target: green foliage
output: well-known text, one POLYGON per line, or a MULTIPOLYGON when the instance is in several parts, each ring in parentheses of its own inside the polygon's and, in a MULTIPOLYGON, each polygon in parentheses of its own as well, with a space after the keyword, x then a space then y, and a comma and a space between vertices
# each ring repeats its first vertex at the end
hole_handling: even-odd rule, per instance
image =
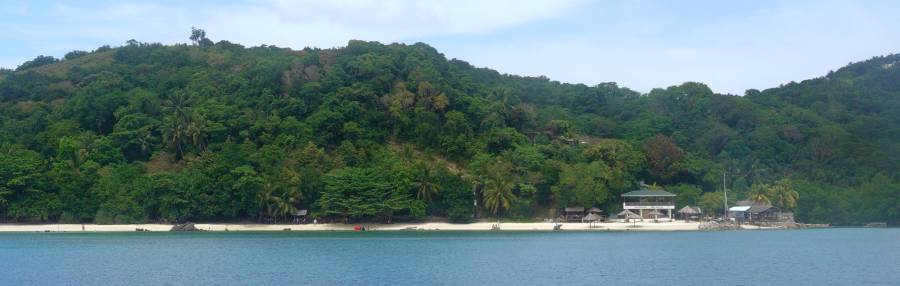
POLYGON ((397 178, 403 174, 389 174, 387 170, 372 168, 347 168, 333 171, 325 176, 325 189, 318 201, 319 206, 325 213, 350 218, 360 218, 378 216, 383 217, 389 221, 396 212, 407 211, 414 207, 412 198, 402 184, 405 178, 397 178))
POLYGON ((16 68, 17 71, 27 70, 28 69, 43 66, 54 63, 59 62, 55 57, 41 55, 32 60, 27 61, 16 68))
POLYGON ((851 225, 874 220, 898 224, 897 190, 900 165, 900 84, 899 55, 891 55, 849 65, 823 77, 738 96, 716 94, 703 84, 690 82, 641 94, 610 82, 592 86, 556 82, 548 79, 505 75, 458 60, 448 60, 430 46, 351 41, 345 48, 293 50, 271 46, 245 47, 225 41, 213 43, 202 29, 191 30, 192 45, 165 45, 132 40, 122 47, 101 47, 92 52, 73 51, 61 62, 51 57, 39 57, 12 71, 0 70, 0 216, 17 221, 118 222, 208 220, 285 220, 293 210, 305 209, 334 218, 389 220, 393 217, 445 216, 460 223, 484 212, 516 218, 558 215, 541 211, 574 204, 612 208, 641 180, 661 185, 679 195, 677 204, 700 204, 706 212, 721 211, 721 175, 727 171, 729 194, 750 194, 796 213, 797 220, 851 225))

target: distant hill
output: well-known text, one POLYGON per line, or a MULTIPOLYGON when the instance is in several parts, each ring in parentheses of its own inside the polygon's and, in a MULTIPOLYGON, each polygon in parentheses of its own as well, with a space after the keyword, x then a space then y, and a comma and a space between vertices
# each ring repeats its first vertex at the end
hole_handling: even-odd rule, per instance
POLYGON ((0 74, 0 214, 8 220, 119 223, 165 219, 173 221, 285 220, 293 210, 308 209, 318 217, 355 220, 419 219, 428 215, 446 216, 455 221, 467 221, 474 215, 518 218, 556 217, 556 210, 566 206, 597 206, 611 212, 621 209, 619 194, 635 189, 640 180, 678 194, 678 204, 701 205, 706 213, 721 212, 723 171, 732 201, 761 196, 795 213, 798 221, 843 224, 883 221, 897 224, 900 210, 900 55, 878 57, 844 67, 823 77, 763 90, 748 90, 744 96, 715 94, 702 83, 689 82, 643 94, 611 83, 590 86, 503 74, 446 57, 425 43, 409 45, 351 41, 344 48, 295 50, 270 46, 248 48, 224 41, 214 43, 205 39, 193 45, 166 46, 133 41, 124 46, 68 54, 64 60, 42 57, 0 74))

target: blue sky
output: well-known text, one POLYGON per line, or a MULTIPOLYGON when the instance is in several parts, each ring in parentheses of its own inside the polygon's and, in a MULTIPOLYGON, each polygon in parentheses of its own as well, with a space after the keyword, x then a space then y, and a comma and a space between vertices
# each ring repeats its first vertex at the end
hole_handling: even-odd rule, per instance
POLYGON ((762 89, 823 75, 848 63, 900 51, 900 1, 585 1, 581 0, 413 1, 336 0, 328 1, 249 0, 245 1, 0 1, 0 67, 12 68, 39 55, 61 56, 71 50, 90 50, 105 44, 117 46, 132 38, 145 42, 186 43, 191 25, 203 28, 212 40, 227 40, 250 46, 267 44, 298 49, 308 46, 327 47, 343 46, 350 39, 408 43, 425 42, 435 47, 449 58, 457 58, 506 73, 533 76, 543 75, 564 82, 592 84, 612 82, 643 92, 688 81, 707 83, 715 92, 739 94, 750 88, 762 89))

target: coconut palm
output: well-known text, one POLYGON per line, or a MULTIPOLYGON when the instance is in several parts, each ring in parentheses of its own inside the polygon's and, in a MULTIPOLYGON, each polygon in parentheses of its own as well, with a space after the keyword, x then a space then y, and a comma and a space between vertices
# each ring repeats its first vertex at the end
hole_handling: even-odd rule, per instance
POLYGON ((799 198, 798 192, 793 189, 789 181, 785 179, 782 179, 777 182, 769 189, 769 193, 774 201, 772 202, 779 207, 785 209, 793 209, 796 205, 799 198))
POLYGON ((206 118, 201 114, 197 112, 192 113, 189 122, 187 122, 186 131, 187 134, 196 148, 200 151, 204 150, 206 146, 206 139, 208 132, 208 124, 206 118))
POLYGON ((260 212, 259 217, 260 219, 267 218, 272 218, 275 212, 273 206, 273 202, 277 200, 277 197, 275 193, 275 186, 271 181, 267 181, 260 190, 257 195, 257 200, 259 204, 259 208, 260 212))
POLYGON ((753 185, 748 192, 748 199, 757 202, 767 203, 771 203, 769 196, 769 190, 770 188, 768 184, 759 183, 753 185))
POLYGON ((500 175, 493 175, 485 181, 484 198, 484 202, 494 215, 496 215, 501 211, 509 208, 516 199, 516 197, 513 192, 514 186, 515 186, 513 182, 504 176, 500 175))
POLYGON ((167 145, 175 151, 175 157, 176 161, 180 161, 183 157, 184 151, 184 142, 187 136, 186 127, 181 120, 174 116, 170 115, 164 118, 163 123, 160 129, 163 139, 167 145))
POLYGON ((422 167, 420 172, 413 183, 413 185, 416 189, 417 193, 416 192, 417 198, 427 203, 431 203, 433 198, 439 193, 442 187, 435 181, 435 177, 430 167, 422 167))
POLYGON ((181 160, 185 151, 183 146, 186 140, 191 137, 188 129, 192 120, 192 114, 191 107, 192 101, 189 95, 183 92, 175 92, 165 101, 164 105, 168 114, 164 119, 161 130, 164 140, 169 146, 175 150, 176 160, 181 160))

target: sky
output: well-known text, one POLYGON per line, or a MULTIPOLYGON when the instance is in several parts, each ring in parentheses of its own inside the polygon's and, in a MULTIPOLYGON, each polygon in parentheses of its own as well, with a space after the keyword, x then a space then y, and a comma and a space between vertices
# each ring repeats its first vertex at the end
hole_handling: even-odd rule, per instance
POLYGON ((168 44, 188 42, 191 26, 202 28, 213 41, 226 40, 247 46, 270 45, 300 49, 307 47, 331 48, 344 46, 351 39, 409 44, 423 42, 433 46, 446 56, 505 73, 527 76, 545 76, 562 82, 594 84, 611 82, 643 92, 691 81, 706 83, 716 92, 742 95, 746 89, 763 89, 824 75, 849 63, 900 51, 900 1, 692 1, 468 0, 445 1, 433 0, 341 0, 319 1, 296 0, 196 1, 0 1, 0 67, 12 68, 39 55, 61 57, 70 50, 92 50, 103 45, 120 46, 130 39, 168 44))

